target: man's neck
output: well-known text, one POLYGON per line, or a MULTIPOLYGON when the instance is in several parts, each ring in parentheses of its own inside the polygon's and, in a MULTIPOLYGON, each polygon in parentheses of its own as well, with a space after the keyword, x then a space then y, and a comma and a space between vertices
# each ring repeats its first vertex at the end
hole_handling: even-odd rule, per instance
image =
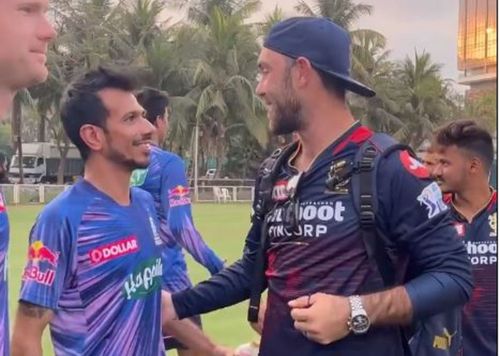
POLYGON ((356 122, 347 108, 341 110, 332 108, 324 108, 327 110, 320 110, 309 113, 304 113, 306 119, 307 125, 304 129, 298 132, 301 145, 301 150, 294 164, 299 171, 304 171, 308 170, 315 160, 324 150, 353 126, 356 122))
POLYGON ((124 206, 130 205, 130 180, 131 172, 126 169, 122 166, 115 164, 103 159, 89 158, 85 164, 85 170, 84 179, 90 183, 99 190, 107 195, 111 198, 118 204, 124 206))
POLYGON ((473 183, 467 184, 467 188, 459 192, 454 193, 452 201, 456 210, 470 222, 481 211, 486 207, 491 198, 492 192, 487 180, 480 183, 481 184, 473 183))
POLYGON ((0 120, 5 115, 11 106, 15 95, 15 92, 3 87, 0 87, 0 120))

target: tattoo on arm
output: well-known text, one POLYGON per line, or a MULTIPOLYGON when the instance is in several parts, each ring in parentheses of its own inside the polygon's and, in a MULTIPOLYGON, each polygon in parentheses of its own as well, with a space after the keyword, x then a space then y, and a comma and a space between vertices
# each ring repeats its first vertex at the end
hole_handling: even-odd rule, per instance
POLYGON ((44 317, 49 310, 49 309, 27 302, 23 301, 19 301, 19 312, 28 317, 40 319, 44 317))

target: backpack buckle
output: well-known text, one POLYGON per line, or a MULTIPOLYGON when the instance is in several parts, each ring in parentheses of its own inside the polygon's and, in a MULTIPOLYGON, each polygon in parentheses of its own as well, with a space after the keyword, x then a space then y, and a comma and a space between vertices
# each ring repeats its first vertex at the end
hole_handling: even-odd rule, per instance
POLYGON ((361 226, 366 227, 373 227, 375 224, 375 215, 373 211, 369 210, 365 210, 360 212, 360 222, 361 226))

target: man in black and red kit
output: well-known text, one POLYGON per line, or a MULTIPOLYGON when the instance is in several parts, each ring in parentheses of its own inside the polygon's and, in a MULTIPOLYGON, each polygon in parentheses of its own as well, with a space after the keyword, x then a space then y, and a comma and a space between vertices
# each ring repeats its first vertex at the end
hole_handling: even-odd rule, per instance
POLYGON ((489 185, 489 177, 494 157, 493 141, 490 134, 471 120, 454 121, 436 132, 434 145, 437 152, 436 178, 445 196, 445 202, 450 206, 458 236, 465 245, 472 265, 475 288, 470 301, 465 307, 462 314, 463 356, 490 356, 497 355, 497 233, 497 191, 489 185))
MULTIPOLYGON (((250 297, 261 248, 265 245, 265 281, 269 292, 260 350, 262 356, 380 355, 389 356, 404 355, 408 346, 401 332, 401 326, 468 302, 472 289, 472 277, 465 249, 451 223, 449 210, 443 202, 439 186, 429 178, 428 171, 406 150, 398 149, 380 159, 375 177, 377 210, 373 228, 388 238, 387 244, 408 257, 408 277, 390 286, 384 284, 382 274, 369 257, 361 229, 361 219, 354 202, 356 186, 346 174, 361 146, 372 139, 376 147, 377 135, 354 119, 346 104, 346 90, 369 98, 375 95, 373 91, 350 77, 350 38, 347 32, 327 19, 303 17, 288 19, 275 25, 266 38, 258 62, 260 77, 256 91, 266 105, 270 129, 274 134, 296 133, 297 141, 284 152, 290 153, 280 164, 272 193, 272 209, 263 217, 258 213, 254 215, 242 258, 231 266, 189 290, 173 294, 163 308, 167 318, 181 318, 222 308, 242 301, 250 297), (266 242, 261 242, 261 229, 265 231, 266 242)), ((257 191, 253 207, 255 212, 262 212, 261 182, 263 175, 256 182, 257 191)))

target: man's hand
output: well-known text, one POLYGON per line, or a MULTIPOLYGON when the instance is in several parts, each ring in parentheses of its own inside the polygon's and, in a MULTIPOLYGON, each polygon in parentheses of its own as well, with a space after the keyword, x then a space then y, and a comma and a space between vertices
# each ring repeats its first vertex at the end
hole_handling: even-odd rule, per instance
POLYGON ((174 320, 177 320, 178 318, 177 314, 173 305, 171 294, 165 291, 161 291, 162 313, 162 323, 163 327, 168 321, 174 320))
POLYGON ((235 351, 233 349, 223 346, 217 345, 212 355, 213 356, 233 356, 235 355, 235 351))
POLYGON ((321 293, 317 293, 310 296, 304 296, 291 301, 288 303, 291 308, 291 316, 294 321, 294 327, 303 333, 305 337, 324 345, 340 340, 347 336, 349 333, 347 322, 350 315, 350 305, 347 297, 337 296, 321 293))

